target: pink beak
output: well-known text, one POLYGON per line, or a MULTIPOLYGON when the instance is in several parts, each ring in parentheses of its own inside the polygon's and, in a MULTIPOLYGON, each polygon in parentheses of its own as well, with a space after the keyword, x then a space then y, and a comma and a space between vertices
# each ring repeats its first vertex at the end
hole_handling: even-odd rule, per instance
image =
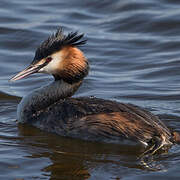
POLYGON ((27 68, 20 72, 16 75, 10 79, 10 81, 14 81, 19 80, 26 77, 30 75, 38 72, 44 65, 44 64, 40 65, 31 65, 27 67, 27 68))

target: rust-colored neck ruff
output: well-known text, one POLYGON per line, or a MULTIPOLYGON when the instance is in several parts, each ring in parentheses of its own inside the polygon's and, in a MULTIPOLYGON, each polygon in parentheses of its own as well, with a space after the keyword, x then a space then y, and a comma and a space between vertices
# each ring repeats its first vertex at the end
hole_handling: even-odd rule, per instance
POLYGON ((59 66, 57 70, 53 75, 55 78, 55 80, 63 79, 66 82, 72 84, 78 82, 84 78, 86 76, 87 76, 89 69, 88 61, 87 60, 84 56, 82 52, 82 51, 75 47, 69 46, 64 48, 59 52, 62 60, 59 64, 59 66))

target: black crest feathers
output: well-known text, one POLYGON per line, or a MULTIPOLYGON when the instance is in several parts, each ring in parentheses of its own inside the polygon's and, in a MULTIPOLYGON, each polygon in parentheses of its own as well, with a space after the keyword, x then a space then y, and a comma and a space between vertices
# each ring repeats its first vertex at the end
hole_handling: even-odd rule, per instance
POLYGON ((83 38, 84 34, 78 34, 78 32, 72 32, 67 35, 65 35, 63 34, 63 30, 64 29, 60 28, 56 31, 57 32, 53 34, 38 47, 36 51, 34 59, 32 63, 35 63, 41 59, 45 58, 54 53, 58 51, 64 47, 67 46, 78 46, 82 45, 86 43, 86 40, 80 40, 83 38))

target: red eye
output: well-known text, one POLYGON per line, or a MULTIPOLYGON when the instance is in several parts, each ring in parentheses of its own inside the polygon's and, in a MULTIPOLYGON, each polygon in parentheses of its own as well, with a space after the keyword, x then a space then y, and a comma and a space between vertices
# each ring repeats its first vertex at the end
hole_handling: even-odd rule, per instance
POLYGON ((51 57, 47 57, 46 60, 47 64, 48 63, 53 59, 51 57))

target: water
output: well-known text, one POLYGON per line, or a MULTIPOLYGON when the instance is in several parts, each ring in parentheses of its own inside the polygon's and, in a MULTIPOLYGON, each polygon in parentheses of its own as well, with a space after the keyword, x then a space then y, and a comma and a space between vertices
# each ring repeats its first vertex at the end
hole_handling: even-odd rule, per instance
POLYGON ((156 157, 153 163, 157 166, 161 166, 160 170, 153 171, 140 164, 137 158, 139 152, 137 147, 132 148, 108 144, 93 143, 61 137, 43 132, 33 127, 18 125, 16 121, 16 109, 20 99, 30 91, 51 81, 51 77, 44 75, 35 75, 15 83, 7 82, 11 77, 30 63, 33 58, 36 47, 50 34, 56 30, 58 26, 63 26, 66 32, 75 31, 84 32, 88 42, 82 49, 88 58, 91 66, 91 72, 80 89, 75 95, 80 96, 92 96, 124 102, 129 102, 146 108, 160 116, 167 125, 176 131, 180 131, 180 123, 179 119, 180 113, 180 85, 179 81, 180 75, 180 10, 180 0, 130 0, 98 1, 92 0, 82 1, 78 0, 74 1, 44 0, 45 1, 35 0, 30 1, 16 0, 10 1, 0 0, 0 53, 1 57, 0 66, 0 144, 0 179, 76 179, 104 179, 122 179, 126 180, 137 179, 179 179, 180 153, 180 147, 176 145, 170 149, 169 153, 156 157))

